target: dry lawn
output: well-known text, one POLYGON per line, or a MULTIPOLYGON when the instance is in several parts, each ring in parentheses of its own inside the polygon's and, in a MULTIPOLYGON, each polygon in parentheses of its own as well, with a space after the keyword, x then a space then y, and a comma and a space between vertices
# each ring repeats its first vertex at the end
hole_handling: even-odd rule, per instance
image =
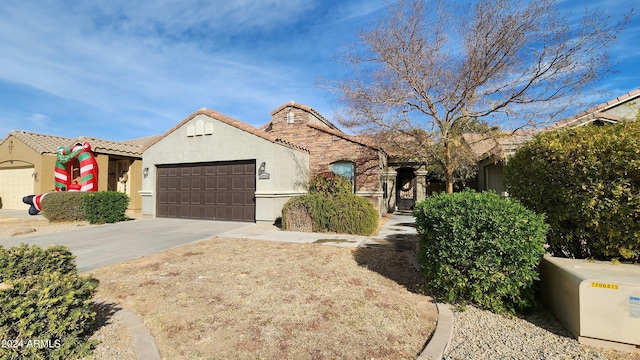
POLYGON ((341 358, 364 359, 415 359, 433 332, 438 314, 432 299, 417 290, 418 276, 401 252, 373 249, 351 249, 315 244, 297 244, 229 239, 212 239, 93 271, 100 282, 97 298, 119 304, 139 314, 153 335, 164 359, 330 359, 341 358))
POLYGON ((48 222, 50 220, 34 218, 16 218, 0 217, 0 247, 2 244, 1 239, 8 239, 12 238, 46 234, 76 229, 79 227, 90 225, 87 221, 63 222, 48 222))

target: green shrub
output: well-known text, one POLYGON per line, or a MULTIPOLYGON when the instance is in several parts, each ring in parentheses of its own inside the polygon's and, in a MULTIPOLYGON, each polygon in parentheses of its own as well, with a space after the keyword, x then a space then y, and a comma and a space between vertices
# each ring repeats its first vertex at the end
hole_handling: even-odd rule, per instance
POLYGON ((112 191, 105 191, 101 192, 88 193, 84 198, 84 204, 86 219, 92 224, 113 223, 121 221, 126 219, 125 213, 129 203, 129 197, 123 193, 112 191))
POLYGON ((545 213, 551 228, 548 239, 550 252, 555 256, 604 260, 621 258, 636 262, 640 260, 640 120, 604 126, 588 126, 548 132, 537 136, 517 150, 505 166, 505 177, 510 195, 535 212, 545 213))
POLYGON ((85 277, 77 275, 74 258, 66 248, 56 246, 45 250, 23 245, 8 249, 0 248, 0 254, 3 267, 0 281, 5 285, 0 291, 0 337, 4 342, 0 352, 0 359, 76 359, 90 355, 97 342, 93 340, 89 341, 91 327, 97 314, 91 310, 91 299, 98 284, 97 280, 89 276, 85 277), (37 260, 43 264, 34 264, 37 260))
POLYGON ((63 274, 74 273, 76 270, 75 257, 66 246, 52 246, 44 249, 34 245, 30 247, 26 244, 22 244, 18 247, 6 248, 0 246, 0 282, 24 277, 37 275, 46 272, 59 272, 63 274))
POLYGON ((458 193, 434 195, 417 204, 414 210, 419 241, 418 259, 427 285, 440 300, 450 302, 470 302, 495 312, 512 312, 535 306, 533 284, 538 278, 537 267, 544 253, 545 235, 548 229, 543 216, 535 214, 515 201, 503 198, 492 192, 480 193, 466 191, 458 193))
POLYGON ((86 220, 84 199, 88 193, 86 192, 50 192, 42 200, 42 215, 51 221, 77 221, 86 220))
POLYGON ((112 191, 90 192, 68 192, 53 192, 46 195, 42 200, 42 213, 49 221, 78 221, 87 220, 92 224, 115 223, 126 219, 125 213, 129 203, 129 197, 123 193, 112 191))
POLYGON ((377 229, 379 217, 378 213, 371 203, 365 198, 352 194, 345 196, 340 196, 329 202, 329 207, 327 219, 327 231, 352 234, 365 235, 371 235, 377 229))
POLYGON ((377 228, 379 216, 372 204, 366 199, 351 193, 351 184, 347 178, 334 174, 324 173, 313 178, 310 182, 310 193, 290 199, 282 208, 282 222, 284 230, 323 232, 332 232, 363 235, 371 235, 377 228))

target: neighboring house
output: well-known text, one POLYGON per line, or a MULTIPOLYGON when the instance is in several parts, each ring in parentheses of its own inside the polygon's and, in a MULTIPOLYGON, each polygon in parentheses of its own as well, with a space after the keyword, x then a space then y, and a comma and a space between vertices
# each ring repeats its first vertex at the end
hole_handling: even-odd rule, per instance
POLYGON ((129 210, 135 213, 141 211, 141 199, 138 193, 141 187, 142 171, 141 161, 142 153, 145 144, 154 139, 154 137, 117 142, 88 137, 81 137, 74 139, 22 131, 12 131, 0 144, 0 197, 3 209, 28 209, 28 205, 22 203, 22 198, 27 195, 44 193, 54 191, 54 171, 58 146, 66 147, 76 143, 89 142, 98 162, 98 191, 110 190, 123 192, 130 196, 129 210))
POLYGON ((487 140, 478 142, 474 151, 479 155, 477 182, 479 190, 493 190, 500 194, 506 194, 506 190, 504 174, 504 163, 516 150, 521 144, 529 140, 537 133, 555 130, 567 127, 583 126, 588 124, 601 125, 615 123, 622 120, 635 120, 640 110, 640 88, 589 109, 579 114, 562 120, 552 125, 539 129, 518 132, 499 140, 487 140))
POLYGON ((381 212, 386 211, 383 187, 383 175, 386 165, 386 153, 346 134, 310 107, 292 102, 279 107, 271 113, 272 120, 259 129, 210 109, 201 109, 179 123, 146 148, 143 154, 143 167, 147 175, 143 179, 143 214, 162 217, 260 222, 275 222, 281 215, 282 205, 291 198, 307 192, 309 178, 321 172, 332 171, 351 178, 354 192, 369 199, 381 212))

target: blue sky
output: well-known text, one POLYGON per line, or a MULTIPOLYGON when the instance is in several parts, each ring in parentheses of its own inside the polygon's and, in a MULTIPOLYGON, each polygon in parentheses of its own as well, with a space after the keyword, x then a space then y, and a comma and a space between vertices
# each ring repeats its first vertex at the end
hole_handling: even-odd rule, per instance
MULTIPOLYGON (((331 58, 355 40, 359 29, 373 21, 386 10, 384 0, 152 0, 67 1, 63 0, 24 0, 0 3, 0 139, 13 130, 23 130, 68 137, 89 136, 118 141, 163 133, 199 108, 206 107, 258 127, 270 120, 270 111, 291 100, 313 107, 331 120, 335 103, 327 91, 316 86, 317 77, 332 78, 340 76, 341 66, 331 58)), ((640 16, 636 15, 610 51, 618 72, 597 83, 596 88, 604 92, 588 101, 594 105, 640 87, 640 16)), ((562 8, 579 17, 586 7, 603 7, 616 19, 632 7, 635 0, 568 0, 560 2, 562 8)))

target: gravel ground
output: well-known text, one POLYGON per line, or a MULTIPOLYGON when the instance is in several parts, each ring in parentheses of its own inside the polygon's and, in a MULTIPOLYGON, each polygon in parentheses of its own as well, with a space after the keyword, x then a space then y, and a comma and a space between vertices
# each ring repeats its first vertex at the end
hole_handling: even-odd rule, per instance
POLYGON ((611 359, 640 360, 640 353, 630 353, 583 345, 573 338, 551 314, 543 311, 520 317, 510 317, 496 314, 468 306, 464 312, 454 311, 454 324, 452 340, 444 358, 448 360, 459 359, 559 359, 611 359))
POLYGON ((132 337, 124 322, 114 313, 120 308, 116 305, 102 302, 98 300, 94 302, 94 309, 97 313, 96 322, 93 329, 94 332, 90 339, 98 339, 100 342, 96 347, 90 359, 95 360, 136 360, 137 356, 134 350, 134 345, 132 337))

